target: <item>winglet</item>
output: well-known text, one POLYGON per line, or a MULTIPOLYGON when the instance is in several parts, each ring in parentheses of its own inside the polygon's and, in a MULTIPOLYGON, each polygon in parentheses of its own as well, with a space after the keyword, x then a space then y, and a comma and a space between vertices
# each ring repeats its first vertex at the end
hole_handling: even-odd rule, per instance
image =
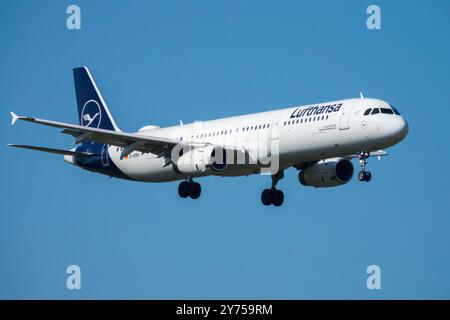
POLYGON ((360 98, 363 99, 364 97, 362 92, 360 92, 360 98))
POLYGON ((14 125, 15 123, 19 118, 19 116, 17 116, 14 112, 10 112, 11 118, 12 116, 11 125, 14 125))

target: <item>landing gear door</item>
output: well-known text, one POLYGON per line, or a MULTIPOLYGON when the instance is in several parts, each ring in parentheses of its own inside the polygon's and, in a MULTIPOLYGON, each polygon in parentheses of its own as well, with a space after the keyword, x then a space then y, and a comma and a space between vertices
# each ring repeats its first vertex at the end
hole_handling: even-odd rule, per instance
POLYGON ((354 102, 347 102, 349 103, 344 103, 341 108, 340 112, 339 129, 342 130, 346 130, 350 128, 350 117, 354 104, 354 102))

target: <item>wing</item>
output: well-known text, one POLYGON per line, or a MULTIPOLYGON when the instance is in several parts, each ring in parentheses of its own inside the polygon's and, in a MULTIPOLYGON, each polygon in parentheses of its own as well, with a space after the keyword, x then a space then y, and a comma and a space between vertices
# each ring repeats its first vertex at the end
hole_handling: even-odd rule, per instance
POLYGON ((66 150, 57 149, 44 147, 32 146, 26 145, 12 144, 8 144, 8 146, 13 147, 32 150, 45 152, 57 154, 62 155, 67 155, 81 157, 88 157, 92 155, 91 153, 86 152, 82 152, 66 150))
MULTIPOLYGON (((376 151, 370 152, 369 157, 377 157, 379 161, 383 156, 387 156, 389 155, 386 151, 382 150, 380 150, 376 151)), ((348 156, 351 158, 360 158, 360 155, 358 154, 348 156)))
POLYGON ((173 147, 181 142, 162 137, 155 137, 133 133, 128 133, 96 128, 87 127, 71 124, 47 120, 26 116, 19 116, 11 112, 12 120, 12 125, 18 120, 25 121, 62 129, 61 133, 72 135, 75 139, 74 145, 83 142, 99 142, 124 148, 121 155, 125 156, 134 151, 140 151, 146 153, 150 152, 162 156, 167 155, 167 152, 171 150, 173 147))

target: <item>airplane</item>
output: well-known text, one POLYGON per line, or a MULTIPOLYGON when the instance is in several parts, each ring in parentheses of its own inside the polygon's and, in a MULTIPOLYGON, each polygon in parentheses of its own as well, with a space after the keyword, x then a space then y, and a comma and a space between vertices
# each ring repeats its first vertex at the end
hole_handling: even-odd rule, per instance
POLYGON ((197 199, 201 193, 201 185, 193 180, 205 176, 233 177, 259 174, 271 176, 271 187, 263 190, 261 194, 262 205, 279 207, 284 201, 284 194, 276 185, 283 178, 285 169, 293 168, 299 171, 298 178, 301 185, 319 188, 340 186, 349 182, 354 174, 353 158, 358 159, 361 168, 358 174, 358 180, 368 182, 373 175, 366 168, 368 157, 382 157, 388 155, 383 149, 397 144, 407 136, 410 127, 394 106, 382 100, 361 97, 299 106, 275 110, 187 124, 183 124, 181 120, 179 125, 162 128, 156 125, 147 125, 133 133, 122 132, 114 120, 88 68, 84 66, 73 69, 79 124, 72 124, 47 120, 26 116, 19 116, 12 112, 12 126, 19 120, 62 129, 61 133, 73 136, 75 147, 69 150, 14 144, 9 146, 63 155, 65 162, 86 170, 117 178, 145 182, 165 182, 181 180, 178 186, 179 197, 197 199))

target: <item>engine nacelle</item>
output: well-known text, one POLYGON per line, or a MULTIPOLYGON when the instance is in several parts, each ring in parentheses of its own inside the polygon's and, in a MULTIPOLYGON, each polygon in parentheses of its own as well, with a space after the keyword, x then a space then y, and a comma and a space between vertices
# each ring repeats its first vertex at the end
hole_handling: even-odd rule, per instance
POLYGON ((205 148, 197 148, 183 153, 176 163, 177 168, 180 173, 189 174, 197 174, 202 172, 206 170, 207 166, 209 165, 208 161, 208 157, 205 153, 205 148))
POLYGON ((226 169, 227 165, 227 153, 225 149, 218 147, 210 146, 198 148, 184 152, 176 162, 176 167, 179 172, 185 174, 198 174, 203 172, 209 168, 215 171, 221 171, 226 169))
MULTIPOLYGON (((212 148, 210 153, 211 157, 210 162, 210 166, 212 170, 217 172, 222 171, 226 169, 229 163, 228 158, 228 154, 226 149, 217 146, 212 148)), ((233 156, 232 152, 230 155, 233 156)))
POLYGON ((354 172, 354 168, 352 162, 345 158, 334 158, 320 161, 308 167, 300 172, 298 177, 301 184, 306 186, 321 187, 332 187, 342 185, 350 181, 354 172))

